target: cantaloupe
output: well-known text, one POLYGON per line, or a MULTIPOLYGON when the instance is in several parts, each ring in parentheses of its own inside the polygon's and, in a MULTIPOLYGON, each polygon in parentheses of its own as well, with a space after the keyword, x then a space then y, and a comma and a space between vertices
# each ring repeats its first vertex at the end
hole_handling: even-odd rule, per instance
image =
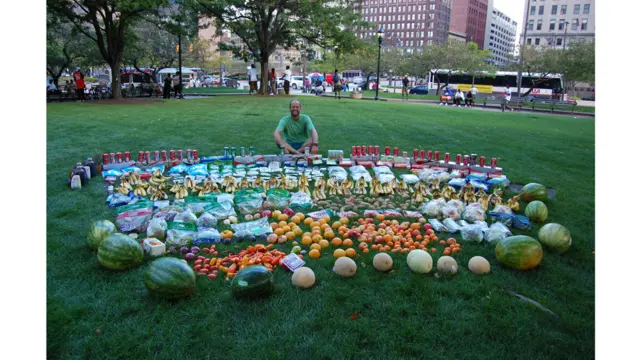
POLYGON ((438 259, 437 264, 437 270, 440 272, 453 275, 457 273, 458 269, 458 266, 456 261, 453 257, 449 256, 442 256, 438 259))
POLYGON ((292 284, 297 287, 305 289, 312 287, 315 283, 315 276, 314 271, 307 267, 302 267, 295 270, 292 276, 292 284))
POLYGON ((421 250, 412 250, 407 257, 407 262, 409 267, 413 272, 420 273, 428 273, 432 270, 433 262, 431 255, 425 251, 421 250))
POLYGON ((357 270, 357 266, 354 260, 348 257, 341 257, 336 260, 334 264, 333 271, 340 276, 345 277, 351 277, 355 274, 357 270))
POLYGON ((379 271, 385 272, 390 270, 391 269, 393 265, 393 261, 390 255, 386 253, 378 253, 378 254, 374 256, 373 262, 373 266, 379 271))
POLYGON ((481 256, 473 256, 469 261, 468 266, 469 270, 475 274, 477 274, 481 275, 486 274, 490 272, 490 264, 487 259, 481 256))

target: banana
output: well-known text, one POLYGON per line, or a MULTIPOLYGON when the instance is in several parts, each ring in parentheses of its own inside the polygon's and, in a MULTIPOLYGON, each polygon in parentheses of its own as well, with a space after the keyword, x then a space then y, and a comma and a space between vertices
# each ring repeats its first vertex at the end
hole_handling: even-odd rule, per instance
POLYGON ((123 195, 128 195, 129 192, 130 191, 125 188, 123 187, 118 187, 117 190, 117 192, 123 195))

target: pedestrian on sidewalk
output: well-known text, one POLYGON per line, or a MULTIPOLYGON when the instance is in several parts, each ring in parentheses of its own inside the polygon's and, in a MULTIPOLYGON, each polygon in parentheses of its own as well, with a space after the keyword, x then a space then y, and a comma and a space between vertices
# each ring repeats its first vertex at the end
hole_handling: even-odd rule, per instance
POLYGON ((506 85, 506 89, 505 90, 503 103, 502 108, 503 113, 505 110, 505 108, 509 108, 513 113, 513 108, 512 108, 509 106, 511 99, 512 92, 509 85, 506 85))
POLYGON ((171 74, 167 74, 169 75, 165 78, 163 86, 163 98, 166 99, 170 99, 171 88, 172 78, 171 74))
POLYGON ((272 96, 277 95, 277 82, 276 77, 275 68, 272 68, 269 74, 269 79, 271 87, 271 91, 270 95, 272 96))
POLYGON ((405 93, 408 101, 409 94, 408 92, 409 82, 408 75, 405 75, 402 80, 402 90, 401 99, 404 99, 405 93))
POLYGON ((336 68, 333 75, 333 79, 334 95, 334 99, 341 99, 340 94, 342 90, 342 85, 340 81, 340 76, 338 72, 338 69, 336 68))
POLYGON ((255 66, 255 64, 251 64, 251 67, 249 68, 247 77, 248 77, 250 88, 250 95, 254 95, 254 93, 257 93, 257 70, 255 66))
POLYGON ((285 94, 288 95, 289 95, 290 83, 292 74, 289 65, 287 65, 285 70, 283 78, 284 82, 284 86, 285 94))
POLYGON ((76 86, 76 90, 77 96, 79 101, 86 101, 85 92, 84 74, 80 71, 82 69, 79 67, 77 67, 75 72, 73 73, 73 77, 75 81, 76 86))

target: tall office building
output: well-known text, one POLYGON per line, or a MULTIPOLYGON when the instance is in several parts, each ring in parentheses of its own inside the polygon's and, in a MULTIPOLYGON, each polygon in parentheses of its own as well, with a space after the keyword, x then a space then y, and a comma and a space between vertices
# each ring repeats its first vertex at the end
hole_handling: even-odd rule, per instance
POLYGON ((566 42, 581 41, 593 41, 595 37, 595 0, 525 0, 525 7, 524 22, 527 30, 526 39, 524 35, 524 30, 520 41, 528 45, 541 46, 548 46, 558 48, 565 46, 565 36, 566 42))
POLYGON ((361 39, 373 39, 378 29, 383 28, 385 35, 385 45, 399 47, 411 51, 421 48, 425 45, 446 42, 448 35, 452 0, 364 0, 354 7, 361 13, 364 20, 376 25, 369 29, 359 29, 356 35, 361 39))
POLYGON ((452 36, 465 38, 467 42, 474 42, 478 44, 479 49, 485 49, 485 30, 487 23, 487 15, 489 7, 489 0, 453 0, 451 11, 451 18, 449 31, 452 36))
POLYGON ((490 61, 499 66, 503 66, 507 62, 515 56, 516 37, 517 27, 517 22, 513 20, 496 8, 492 8, 488 17, 484 41, 485 49, 491 51, 490 61))

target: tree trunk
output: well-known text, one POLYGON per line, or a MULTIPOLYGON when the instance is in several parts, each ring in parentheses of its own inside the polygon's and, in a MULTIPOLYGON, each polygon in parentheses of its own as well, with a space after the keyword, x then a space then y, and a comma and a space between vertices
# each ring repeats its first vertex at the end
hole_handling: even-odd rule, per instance
POLYGON ((475 75, 473 75, 472 78, 472 86, 476 85, 475 84, 475 75))
POLYGON ((258 93, 262 95, 264 95, 268 94, 268 81, 269 69, 268 56, 266 62, 262 57, 261 59, 260 66, 261 70, 260 81, 260 87, 258 93))
POLYGON ((111 69, 112 76, 111 91, 112 97, 114 100, 118 100, 122 99, 121 86, 120 65, 120 61, 116 59, 115 63, 109 64, 111 69))

